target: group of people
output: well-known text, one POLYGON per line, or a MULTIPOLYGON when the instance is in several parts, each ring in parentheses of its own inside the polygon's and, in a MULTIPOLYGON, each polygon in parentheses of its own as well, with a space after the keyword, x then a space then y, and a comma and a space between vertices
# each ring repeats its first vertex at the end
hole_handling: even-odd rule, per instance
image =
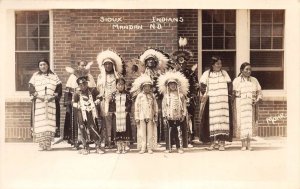
MULTIPOLYGON (((225 141, 232 141, 233 127, 237 128, 237 134, 242 142, 242 150, 251 150, 250 142, 252 135, 253 125, 257 123, 256 105, 262 98, 260 85, 256 79, 251 76, 251 66, 248 62, 241 65, 239 76, 232 82, 227 72, 222 69, 222 60, 216 56, 212 57, 211 68, 203 73, 198 81, 196 65, 191 68, 187 68, 187 63, 193 56, 192 52, 184 48, 185 44, 179 43, 179 49, 170 55, 160 50, 152 48, 146 49, 136 60, 125 63, 119 54, 111 50, 106 50, 98 54, 97 59, 100 72, 96 83, 90 72, 92 62, 79 61, 76 68, 67 67, 66 71, 70 74, 64 94, 64 104, 66 111, 63 133, 61 138, 78 149, 80 153, 85 155, 90 153, 90 144, 95 144, 95 152, 100 154, 104 153, 103 148, 116 148, 116 153, 126 153, 132 143, 136 142, 140 154, 147 152, 151 154, 164 140, 167 153, 173 152, 172 148, 175 144, 177 153, 184 153, 184 148, 191 147, 196 132, 195 121, 197 102, 200 102, 200 140, 211 143, 207 150, 219 149, 225 151, 225 141), (133 132, 135 126, 137 133, 133 132)), ((34 141, 39 143, 39 150, 51 150, 51 144, 58 129, 60 118, 60 106, 59 102, 62 95, 62 83, 56 74, 51 71, 48 60, 42 60, 38 62, 39 71, 33 74, 29 82, 29 91, 32 98, 32 117, 31 121, 34 141)))

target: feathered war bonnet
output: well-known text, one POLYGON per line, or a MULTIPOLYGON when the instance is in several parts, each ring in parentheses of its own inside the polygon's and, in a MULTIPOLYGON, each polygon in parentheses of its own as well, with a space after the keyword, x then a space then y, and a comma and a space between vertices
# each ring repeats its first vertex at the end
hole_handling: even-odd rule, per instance
MULTIPOLYGON (((77 85, 81 84, 82 83, 87 82, 89 81, 88 77, 89 79, 88 75, 90 71, 90 69, 93 64, 93 62, 89 62, 85 67, 86 68, 80 69, 75 69, 71 67, 66 67, 66 71, 71 74, 74 74, 75 75, 77 79, 76 80, 77 85)), ((67 86, 71 84, 69 83, 65 84, 67 85, 67 86)), ((73 85, 74 87, 74 84, 73 85)))
POLYGON ((102 80, 99 82, 104 83, 105 83, 106 77, 106 73, 104 65, 105 63, 109 62, 113 64, 113 72, 115 76, 117 79, 125 75, 125 65, 124 61, 119 54, 111 50, 105 50, 98 54, 97 59, 99 69, 102 76, 102 80))
POLYGON ((184 48, 187 44, 187 38, 184 38, 180 37, 178 42, 179 44, 178 50, 172 53, 172 55, 174 58, 176 63, 182 64, 186 63, 193 57, 193 53, 190 51, 184 48))
POLYGON ((163 74, 158 78, 158 82, 157 85, 160 93, 161 93, 164 95, 169 93, 168 84, 172 82, 175 82, 177 85, 177 89, 179 94, 185 95, 186 97, 189 91, 189 84, 188 80, 181 72, 177 71, 169 70, 169 71, 163 74))
POLYGON ((168 54, 160 50, 153 48, 149 48, 143 52, 139 57, 139 58, 141 65, 142 69, 146 70, 146 62, 149 58, 153 58, 155 60, 156 64, 155 68, 153 68, 157 71, 159 71, 162 73, 164 72, 168 65, 170 58, 168 54))
POLYGON ((152 85, 153 85, 153 81, 151 79, 149 75, 145 74, 141 74, 138 78, 136 78, 132 84, 132 89, 131 87, 130 93, 131 93, 133 97, 136 97, 141 91, 142 93, 142 90, 143 86, 147 84, 152 85))

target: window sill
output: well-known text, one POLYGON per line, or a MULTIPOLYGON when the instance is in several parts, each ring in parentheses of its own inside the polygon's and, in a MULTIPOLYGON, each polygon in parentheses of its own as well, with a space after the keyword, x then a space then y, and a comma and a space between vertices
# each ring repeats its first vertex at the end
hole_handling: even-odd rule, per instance
POLYGON ((287 95, 285 90, 262 90, 263 100, 264 101, 287 101, 287 95))

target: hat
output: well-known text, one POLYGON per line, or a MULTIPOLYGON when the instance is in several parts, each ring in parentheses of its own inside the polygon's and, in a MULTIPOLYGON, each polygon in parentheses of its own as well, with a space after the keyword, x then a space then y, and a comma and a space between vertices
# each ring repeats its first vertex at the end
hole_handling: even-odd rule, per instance
POLYGON ((88 77, 86 76, 83 76, 79 77, 76 81, 78 85, 81 84, 88 82, 88 77))
POLYGON ((117 53, 111 50, 105 50, 98 54, 97 59, 97 60, 99 67, 100 71, 104 70, 103 69, 104 63, 109 62, 113 63, 114 68, 115 72, 122 74, 124 69, 124 62, 120 55, 117 53))
POLYGON ((189 84, 188 80, 181 72, 177 71, 170 70, 159 77, 157 85, 160 93, 165 94, 169 93, 168 92, 168 85, 170 82, 174 82, 177 83, 178 93, 180 93, 185 96, 188 94, 189 88, 189 84))
POLYGON ((157 70, 161 70, 159 71, 164 72, 167 67, 167 65, 170 59, 170 56, 166 53, 160 50, 153 48, 149 48, 143 52, 139 57, 140 62, 141 62, 142 67, 146 67, 146 62, 149 58, 153 58, 154 59, 156 63, 156 67, 154 68, 157 70))
POLYGON ((142 74, 142 75, 135 79, 133 83, 132 82, 132 87, 130 91, 131 92, 133 97, 135 96, 142 91, 142 87, 147 84, 152 85, 153 85, 153 83, 149 75, 145 74, 142 74))

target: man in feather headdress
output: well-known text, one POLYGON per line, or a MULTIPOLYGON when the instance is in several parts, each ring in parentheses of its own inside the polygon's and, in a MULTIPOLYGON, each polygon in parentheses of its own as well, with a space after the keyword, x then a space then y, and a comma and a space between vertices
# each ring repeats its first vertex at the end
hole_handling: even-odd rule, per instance
POLYGON ((173 71, 171 70, 162 75, 158 79, 158 83, 159 91, 163 94, 162 109, 162 113, 163 117, 166 127, 166 152, 171 152, 172 146, 175 142, 178 153, 183 153, 183 140, 182 133, 187 113, 186 96, 188 92, 189 85, 188 80, 183 74, 178 71, 173 71))
POLYGON ((152 89, 157 100, 159 112, 157 126, 157 142, 158 142, 164 139, 163 126, 163 124, 161 112, 161 106, 162 96, 159 92, 157 86, 157 80, 160 75, 164 73, 166 69, 170 59, 168 54, 160 50, 152 48, 149 48, 143 52, 140 56, 139 59, 141 64, 140 68, 140 72, 150 76, 151 79, 153 83, 152 87, 154 87, 152 89))
POLYGON ((100 73, 97 80, 97 87, 100 93, 99 95, 101 100, 100 107, 100 115, 102 116, 105 130, 106 130, 105 135, 105 143, 106 147, 110 148, 113 144, 115 133, 115 128, 112 128, 112 115, 109 111, 109 103, 113 93, 116 92, 116 80, 124 75, 125 71, 124 62, 120 55, 113 51, 109 50, 106 50, 98 54, 97 58, 98 66, 99 64, 100 73))
POLYGON ((171 65, 175 70, 179 71, 184 74, 185 77, 188 78, 189 84, 189 91, 187 95, 187 99, 188 113, 186 127, 184 127, 183 132, 183 141, 184 147, 188 147, 186 146, 192 147, 192 140, 194 139, 195 129, 194 119, 198 93, 199 93, 199 89, 198 78, 196 73, 197 65, 194 65, 191 69, 187 67, 187 64, 189 60, 193 57, 193 53, 190 51, 184 48, 187 44, 187 39, 185 38, 180 37, 179 42, 179 47, 177 51, 173 52, 172 57, 173 55, 173 64, 171 65))
POLYGON ((92 66, 93 62, 86 63, 88 62, 82 60, 77 62, 77 69, 72 68, 70 67, 66 67, 66 71, 71 74, 68 79, 66 84, 66 88, 64 96, 64 105, 66 108, 66 113, 64 127, 64 133, 63 140, 67 140, 69 144, 74 145, 74 147, 78 149, 79 147, 79 143, 81 136, 81 134, 77 124, 77 119, 76 114, 74 114, 73 106, 72 106, 74 94, 79 88, 79 87, 76 81, 79 77, 87 76, 88 80, 88 86, 91 87, 96 87, 96 84, 93 77, 90 73, 90 67, 92 66))

